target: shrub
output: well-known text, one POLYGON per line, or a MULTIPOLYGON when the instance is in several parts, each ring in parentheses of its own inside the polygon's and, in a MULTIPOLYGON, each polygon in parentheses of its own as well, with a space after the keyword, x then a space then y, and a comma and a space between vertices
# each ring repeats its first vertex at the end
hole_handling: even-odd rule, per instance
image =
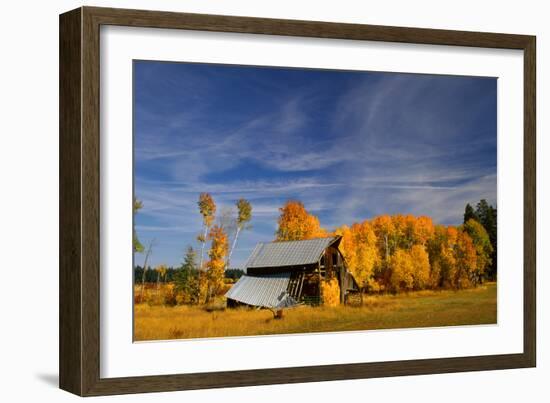
POLYGON ((170 284, 166 284, 162 291, 162 297, 164 305, 173 306, 177 305, 177 292, 174 284, 172 283, 168 283, 170 284))
POLYGON ((323 300, 324 305, 329 306, 336 306, 340 304, 340 288, 337 279, 333 278, 334 279, 326 280, 321 282, 321 289, 323 300))

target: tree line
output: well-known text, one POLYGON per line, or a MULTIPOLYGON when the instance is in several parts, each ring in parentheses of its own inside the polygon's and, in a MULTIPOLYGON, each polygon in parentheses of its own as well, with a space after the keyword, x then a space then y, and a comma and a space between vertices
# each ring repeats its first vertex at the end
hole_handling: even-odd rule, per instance
MULTIPOLYGON (((149 266, 145 272, 145 279, 146 283, 158 283, 156 282, 167 283, 174 282, 176 279, 176 274, 185 267, 182 262, 180 265, 167 267, 165 274, 163 275, 160 269, 165 265, 149 266)), ((235 268, 225 269, 224 278, 233 281, 238 280, 244 273, 243 269, 235 268)), ((141 265, 136 265, 134 268, 134 284, 141 284, 143 276, 144 270, 141 265)), ((198 267, 196 264, 194 268, 198 267)))
POLYGON ((481 200, 474 210, 470 203, 466 205, 463 224, 458 226, 435 225, 430 217, 397 214, 393 215, 381 215, 368 220, 338 227, 333 231, 328 231, 322 228, 318 218, 308 212, 300 201, 288 201, 281 210, 276 237, 278 241, 307 239, 335 235, 343 236, 339 246, 348 267, 364 292, 393 292, 428 289, 456 289, 473 287, 488 279, 495 280, 497 271, 496 250, 496 208, 488 204, 486 200, 481 200))
MULTIPOLYGON (((280 210, 274 241, 300 240, 339 235, 343 237, 339 246, 348 268, 357 281, 363 292, 396 292, 429 289, 457 289, 473 287, 487 280, 496 280, 497 270, 496 250, 497 224, 496 209, 484 200, 478 202, 475 209, 468 203, 465 208, 463 225, 436 225, 430 217, 398 214, 377 216, 370 219, 338 227, 331 231, 322 228, 318 217, 308 212, 302 202, 289 199, 280 210)), ((141 292, 143 296, 145 283, 169 283, 173 285, 172 291, 185 303, 208 303, 225 291, 226 279, 238 279, 244 272, 238 269, 230 269, 230 260, 241 233, 248 228, 252 217, 252 205, 245 199, 239 199, 231 209, 218 212, 213 196, 202 192, 197 203, 198 211, 202 218, 202 227, 197 237, 198 247, 187 246, 182 263, 178 268, 161 265, 151 268, 147 263, 155 241, 143 246, 134 231, 134 252, 144 255, 144 265, 134 267, 134 277, 136 284, 141 283, 141 292)), ((134 202, 134 214, 140 210, 143 205, 137 198, 134 202)))

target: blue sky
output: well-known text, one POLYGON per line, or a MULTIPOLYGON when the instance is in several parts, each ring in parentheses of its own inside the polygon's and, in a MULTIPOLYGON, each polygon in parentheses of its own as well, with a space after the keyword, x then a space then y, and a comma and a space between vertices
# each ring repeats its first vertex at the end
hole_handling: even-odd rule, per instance
MULTIPOLYGON (((465 204, 484 198, 496 206, 496 100, 497 82, 495 78, 466 77, 370 72, 358 72, 134 61, 134 191, 145 207, 135 217, 136 232, 143 243, 156 239, 151 264, 180 265, 186 245, 197 246, 196 237, 202 227, 196 201, 201 192, 211 192, 219 211, 229 212, 237 199, 244 197, 253 204, 252 228, 241 234, 230 266, 239 267, 258 241, 273 241, 279 209, 287 199, 300 199, 309 211, 318 216, 324 228, 329 229, 382 214, 407 213, 430 216, 440 224, 461 224, 465 204)), ((137 255, 136 264, 143 258, 137 255)))

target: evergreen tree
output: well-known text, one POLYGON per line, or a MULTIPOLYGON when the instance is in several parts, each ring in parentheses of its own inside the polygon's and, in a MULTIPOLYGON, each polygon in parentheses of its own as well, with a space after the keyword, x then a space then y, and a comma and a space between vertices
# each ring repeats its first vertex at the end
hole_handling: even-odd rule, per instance
POLYGON ((174 280, 176 291, 182 294, 184 298, 187 302, 195 303, 198 302, 199 289, 198 268, 197 261, 196 263, 197 253, 193 247, 189 246, 186 251, 183 262, 181 266, 174 275, 174 280))
POLYGON ((471 219, 473 219, 477 221, 479 221, 479 220, 472 206, 468 203, 465 208, 464 217, 463 223, 465 224, 467 222, 471 219))
POLYGON ((497 273, 497 209, 490 205, 488 203, 484 198, 477 204, 475 213, 478 218, 478 220, 483 226, 488 233, 493 251, 491 257, 492 263, 488 271, 489 278, 496 279, 497 273))

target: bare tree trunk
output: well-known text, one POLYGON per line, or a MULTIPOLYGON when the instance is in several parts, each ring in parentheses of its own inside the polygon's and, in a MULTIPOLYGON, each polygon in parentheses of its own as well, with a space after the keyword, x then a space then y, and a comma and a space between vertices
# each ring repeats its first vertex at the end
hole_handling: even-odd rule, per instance
POLYGON ((199 272, 200 270, 201 272, 204 259, 204 250, 206 242, 207 230, 208 228, 205 224, 204 227, 203 236, 202 240, 200 260, 199 267, 199 272))
POLYGON ((200 303, 201 285, 201 280, 203 268, 204 255, 204 251, 206 243, 206 239, 208 227, 204 224, 204 228, 201 248, 200 261, 198 269, 198 282, 197 299, 197 303, 201 304, 200 303))
POLYGON ((145 284, 146 274, 148 259, 151 253, 154 242, 154 238, 150 243, 145 256, 143 270, 142 280, 142 284, 140 296, 140 302, 143 302, 144 296, 144 288, 145 284))
POLYGON ((226 268, 229 268, 230 260, 233 252, 236 245, 237 241, 241 228, 240 226, 237 226, 237 228, 235 236, 233 241, 232 246, 229 252, 226 262, 226 268))

